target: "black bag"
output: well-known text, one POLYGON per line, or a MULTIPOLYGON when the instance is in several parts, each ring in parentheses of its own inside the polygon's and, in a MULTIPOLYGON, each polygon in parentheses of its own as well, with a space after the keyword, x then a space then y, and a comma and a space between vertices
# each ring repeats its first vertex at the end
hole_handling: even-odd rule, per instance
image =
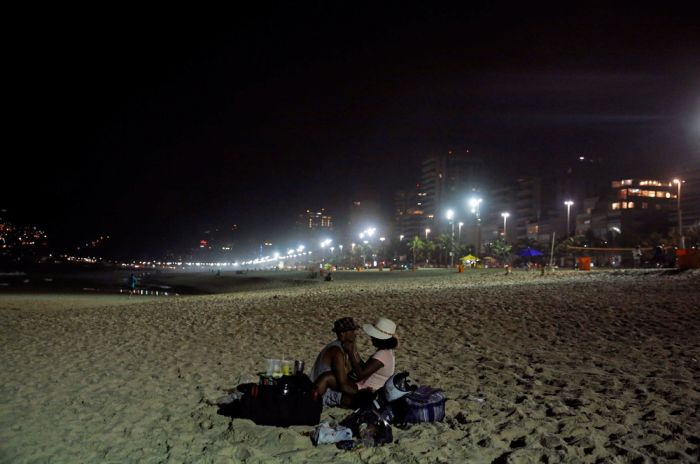
POLYGON ((352 413, 341 421, 340 425, 351 429, 356 440, 361 441, 366 446, 379 446, 393 442, 393 433, 390 425, 383 419, 378 411, 372 408, 360 408, 352 413))
POLYGON ((243 384, 238 386, 238 390, 244 393, 241 398, 230 403, 219 407, 218 414, 238 418, 247 418, 259 425, 270 425, 284 427, 292 425, 315 425, 319 423, 322 409, 322 398, 315 386, 306 375, 283 376, 276 385, 243 384))

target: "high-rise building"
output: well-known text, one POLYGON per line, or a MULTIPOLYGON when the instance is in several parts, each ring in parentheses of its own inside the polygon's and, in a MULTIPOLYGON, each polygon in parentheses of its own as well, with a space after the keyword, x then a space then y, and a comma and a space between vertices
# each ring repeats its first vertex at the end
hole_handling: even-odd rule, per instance
POLYGON ((434 155, 425 158, 421 165, 421 173, 420 192, 422 196, 421 206, 423 213, 423 223, 421 228, 432 228, 437 231, 448 223, 443 214, 450 208, 457 210, 464 208, 466 199, 471 192, 479 191, 483 186, 484 164, 481 159, 468 153, 458 153, 449 150, 446 154, 434 155))
POLYGON ((395 205, 394 216, 395 222, 394 231, 394 235, 401 236, 410 239, 415 236, 421 236, 422 228, 424 221, 423 199, 426 195, 421 189, 418 183, 414 189, 398 191, 395 195, 395 205))
POLYGON ((606 193, 598 197, 592 197, 583 202, 584 210, 576 216, 576 234, 585 234, 589 229, 597 238, 613 237, 617 234, 621 234, 626 244, 631 246, 636 245, 638 240, 654 233, 666 234, 669 229, 669 217, 671 212, 675 211, 675 205, 677 197, 672 183, 649 179, 623 179, 610 182, 610 187, 606 193), (595 207, 591 206, 595 200, 595 207))

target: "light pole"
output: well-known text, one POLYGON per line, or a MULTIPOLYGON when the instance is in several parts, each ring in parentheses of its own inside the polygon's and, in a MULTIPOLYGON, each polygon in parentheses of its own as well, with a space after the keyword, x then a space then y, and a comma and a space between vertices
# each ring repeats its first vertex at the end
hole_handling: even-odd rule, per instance
POLYGON ((503 218, 503 230, 504 228, 503 237, 504 242, 506 241, 507 237, 507 219, 510 215, 510 213, 506 212, 502 212, 501 215, 503 218))
POLYGON ((563 203, 567 206, 567 229, 566 234, 567 238, 570 237, 570 207, 575 203, 573 202, 574 201, 568 200, 563 203))
POLYGON ((431 231, 431 229, 430 228, 426 228, 425 231, 425 238, 427 242, 428 239, 428 235, 431 231))
POLYGON ((463 222, 459 222, 458 225, 458 243, 462 244, 461 243, 461 231, 462 227, 464 224, 463 222))
POLYGON ((446 216, 449 221, 451 226, 450 259, 450 268, 455 267, 453 266, 454 260, 454 220, 453 222, 454 215, 454 211, 450 209, 446 211, 446 216))
POLYGON ((678 224, 679 246, 680 249, 685 249, 685 243, 682 226, 682 220, 681 197, 681 186, 684 181, 677 179, 673 179, 673 183, 677 184, 678 188, 677 199, 677 206, 678 224))
POLYGON ((469 200, 469 204, 471 208, 471 212, 476 214, 477 228, 477 247, 476 249, 477 255, 481 255, 481 229, 480 208, 480 204, 483 200, 480 198, 473 198, 469 200))

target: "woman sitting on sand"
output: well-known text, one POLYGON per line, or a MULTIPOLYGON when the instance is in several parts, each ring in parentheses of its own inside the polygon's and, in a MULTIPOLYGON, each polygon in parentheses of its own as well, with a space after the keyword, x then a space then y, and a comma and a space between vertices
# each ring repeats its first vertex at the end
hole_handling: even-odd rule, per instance
POLYGON ((358 380, 357 386, 359 390, 369 388, 374 391, 383 387, 385 382, 395 373, 395 357, 394 350, 398 344, 398 340, 395 335, 396 325, 393 321, 385 318, 380 318, 375 325, 367 324, 363 324, 363 331, 370 336, 372 344, 377 350, 366 362, 362 362, 356 347, 349 354, 351 364, 358 380))

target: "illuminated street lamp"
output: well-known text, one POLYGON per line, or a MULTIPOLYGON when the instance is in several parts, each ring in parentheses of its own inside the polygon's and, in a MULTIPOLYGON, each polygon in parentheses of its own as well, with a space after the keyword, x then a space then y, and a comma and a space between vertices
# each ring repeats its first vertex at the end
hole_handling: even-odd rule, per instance
POLYGON ((463 222, 459 222, 458 225, 458 241, 461 245, 461 231, 462 227, 464 224, 463 222))
POLYGON ((563 203, 567 206, 567 239, 570 235, 570 208, 574 203, 573 201, 569 200, 568 200, 563 203))
POLYGON ((503 237, 504 242, 506 241, 507 235, 507 219, 510 215, 510 213, 506 212, 502 212, 501 215, 503 218, 503 230, 504 228, 503 237))
POLYGON ((677 199, 677 210, 678 224, 679 246, 680 249, 685 249, 685 241, 683 233, 682 224, 681 196, 681 186, 685 181, 678 179, 673 179, 673 183, 677 184, 678 188, 677 199))
POLYGON ((431 229, 430 228, 426 228, 425 231, 425 239, 428 240, 428 235, 431 231, 431 229))
POLYGON ((477 255, 481 255, 481 226, 480 209, 480 205, 483 199, 479 198, 473 198, 469 200, 469 205, 471 208, 471 212, 476 215, 477 229, 477 255))
POLYGON ((454 220, 453 222, 454 214, 454 210, 450 209, 446 211, 446 216, 450 223, 451 227, 451 238, 450 263, 450 267, 455 267, 453 266, 454 262, 454 220))

